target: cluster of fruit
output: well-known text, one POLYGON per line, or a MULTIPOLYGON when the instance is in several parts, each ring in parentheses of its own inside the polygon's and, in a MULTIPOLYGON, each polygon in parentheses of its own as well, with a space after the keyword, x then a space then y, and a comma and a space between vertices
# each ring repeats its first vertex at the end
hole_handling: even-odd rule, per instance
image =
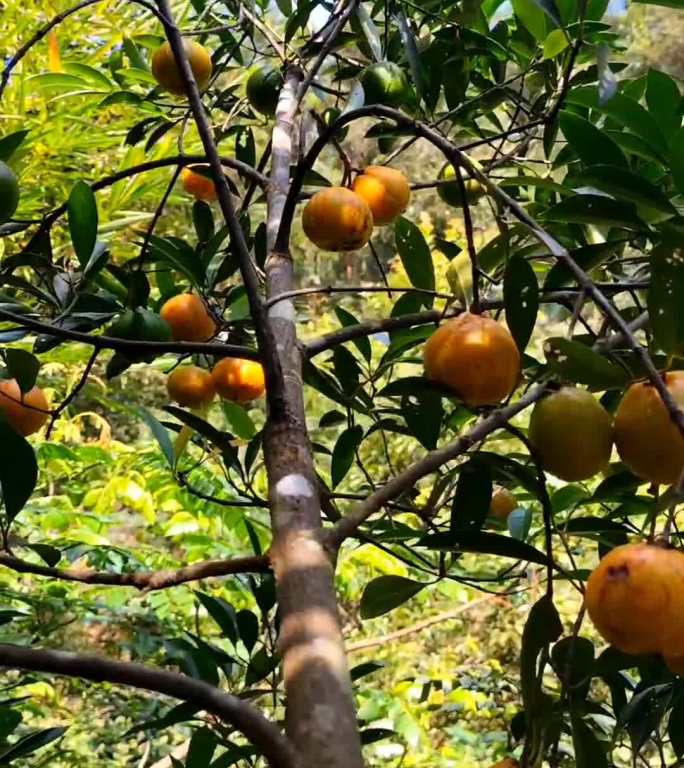
MULTIPOLYGON (((585 480, 604 470, 609 461, 614 441, 622 461, 637 476, 648 482, 668 485, 677 481, 684 468, 684 440, 656 389, 650 382, 640 381, 632 384, 623 396, 613 418, 589 392, 575 387, 565 386, 550 394, 535 405, 530 421, 529 438, 544 468, 561 479, 571 482, 585 480)), ((428 378, 456 395, 469 407, 498 405, 510 395, 520 380, 520 353, 509 331, 495 320, 484 316, 464 313, 440 326, 427 341, 424 350, 424 368, 428 378)), ((684 370, 664 374, 662 380, 673 399, 680 407, 684 405, 684 370)))

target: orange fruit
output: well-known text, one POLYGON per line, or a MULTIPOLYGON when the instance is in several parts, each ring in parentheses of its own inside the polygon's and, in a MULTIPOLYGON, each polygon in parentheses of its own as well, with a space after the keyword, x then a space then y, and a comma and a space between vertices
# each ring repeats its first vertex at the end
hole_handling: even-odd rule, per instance
MULTIPOLYGON (((634 474, 649 482, 668 485, 677 481, 684 468, 684 439, 669 414, 659 395, 650 382, 638 382, 631 385, 624 395, 615 413, 614 424, 615 442, 621 459, 634 474)), ((673 399, 680 408, 684 407, 684 371, 674 371, 664 375, 663 380, 673 399)))
POLYGON ((305 206, 302 216, 302 222, 305 234, 319 248, 330 251, 348 251, 360 248, 367 243, 371 236, 373 225, 373 215, 367 203, 353 191, 344 187, 330 187, 315 193, 305 206))
POLYGON ((506 758, 490 767, 492 768, 519 768, 519 762, 513 758, 506 758))
POLYGON ((13 429, 23 436, 28 436, 38 431, 46 422, 50 414, 48 412, 49 406, 43 390, 35 386, 27 392, 22 393, 16 379, 0 380, 0 412, 4 420, 8 422, 13 429))
POLYGON ((375 225, 383 225, 391 223, 407 208, 410 198, 410 188, 407 178, 402 172, 395 169, 382 166, 369 166, 354 181, 352 190, 367 203, 373 215, 373 221, 375 225))
POLYGON ((181 180, 184 190, 198 200, 209 202, 215 201, 217 198, 216 188, 213 180, 193 170, 193 167, 185 167, 181 172, 181 180))
POLYGON ((165 302, 160 311, 160 315, 170 326, 172 334, 174 340, 182 341, 205 342, 214 336, 217 330, 217 325, 207 309, 203 301, 199 296, 189 293, 183 293, 175 296, 165 302))
POLYGON ((212 371, 212 375, 216 391, 223 398, 235 402, 243 403, 259 398, 265 392, 265 380, 263 368, 259 362, 238 358, 223 358, 215 365, 212 371))
POLYGON ((568 481, 585 480, 603 470, 609 462, 612 446, 612 434, 611 417, 599 402, 587 391, 573 387, 564 387, 536 403, 530 421, 529 438, 544 468, 561 479, 568 481))
POLYGON ((170 399, 182 406, 193 408, 198 408, 210 402, 215 394, 214 381, 210 372, 194 365, 190 365, 177 368, 171 372, 167 378, 167 389, 170 399))
MULTIPOLYGON (((679 552, 648 544, 640 543, 619 546, 605 555, 587 582, 585 599, 588 612, 596 628, 605 639, 624 654, 661 653, 666 646, 674 652, 676 639, 672 630, 672 621, 681 621, 681 617, 674 616, 683 598, 675 599, 673 588, 673 575, 676 582, 680 581, 684 572, 684 559, 679 552)), ((681 585, 677 585, 681 594, 681 585)))
POLYGON ((490 318, 466 312, 440 326, 428 340, 424 348, 424 368, 428 378, 454 392, 469 407, 498 404, 512 392, 518 381, 520 373, 520 354, 509 331, 503 326, 490 318))
POLYGON ((490 502, 489 515, 502 521, 506 521, 510 513, 519 506, 514 494, 506 488, 498 488, 493 494, 490 502))
MULTIPOLYGON (((176 95, 185 95, 186 91, 169 42, 165 42, 154 53, 151 64, 152 74, 160 86, 170 93, 176 95)), ((210 55, 204 47, 195 41, 184 39, 183 44, 194 76, 200 91, 204 90, 208 84, 212 74, 213 67, 210 55)))

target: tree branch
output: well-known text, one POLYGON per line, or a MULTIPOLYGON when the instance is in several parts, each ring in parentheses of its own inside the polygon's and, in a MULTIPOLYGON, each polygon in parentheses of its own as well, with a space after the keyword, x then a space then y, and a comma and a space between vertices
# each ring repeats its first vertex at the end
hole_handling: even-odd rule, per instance
POLYGON ((270 562, 268 556, 249 556, 220 560, 210 560, 198 562, 175 570, 143 571, 127 573, 119 573, 100 571, 88 568, 76 568, 62 569, 29 562, 8 553, 0 553, 0 565, 19 573, 31 574, 91 585, 128 586, 146 592, 164 589, 207 578, 249 573, 262 573, 270 571, 270 562))
POLYGON ((0 643, 0 665, 4 667, 52 674, 97 682, 106 682, 135 688, 165 695, 196 706, 216 716, 229 725, 242 732, 249 741, 260 750, 272 768, 297 768, 300 764, 292 746, 276 725, 264 717, 259 710, 249 703, 208 684, 185 675, 140 664, 115 661, 90 654, 77 654, 45 649, 29 648, 0 643))
POLYGON ((102 335, 96 335, 59 327, 5 310, 0 309, 0 320, 7 320, 23 328, 34 330, 43 334, 87 344, 97 350, 110 349, 127 353, 148 354, 152 353, 161 354, 167 353, 176 354, 205 354, 225 357, 230 356, 258 360, 259 354, 256 349, 218 342, 160 342, 124 339, 102 335))

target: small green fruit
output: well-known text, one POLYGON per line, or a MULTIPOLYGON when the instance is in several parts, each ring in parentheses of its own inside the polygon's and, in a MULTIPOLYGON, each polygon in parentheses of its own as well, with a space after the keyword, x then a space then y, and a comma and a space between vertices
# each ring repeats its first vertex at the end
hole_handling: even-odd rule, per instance
MULTIPOLYGON (((439 196, 444 202, 453 207, 463 207, 463 200, 457 179, 446 184, 442 184, 437 187, 437 191, 439 196)), ((485 193, 485 189, 477 179, 465 179, 464 184, 466 192, 466 198, 469 205, 475 204, 485 193)), ((452 165, 448 164, 442 170, 439 175, 440 180, 450 180, 455 178, 455 171, 452 165)))
POLYGON ((361 73, 360 80, 363 87, 366 104, 379 104, 396 107, 406 103, 410 96, 411 89, 405 74, 401 67, 392 62, 379 62, 369 66, 361 73))
POLYGON ((279 97, 284 82, 282 73, 277 69, 269 65, 265 65, 253 69, 247 80, 246 89, 247 98, 251 106, 257 111, 267 116, 271 117, 275 115, 279 97))

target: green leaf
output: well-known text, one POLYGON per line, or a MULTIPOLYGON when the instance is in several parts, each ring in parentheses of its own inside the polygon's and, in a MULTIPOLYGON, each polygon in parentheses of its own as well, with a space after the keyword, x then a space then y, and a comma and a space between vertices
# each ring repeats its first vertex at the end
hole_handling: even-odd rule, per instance
POLYGON ((29 733, 0 754, 0 764, 8 765, 14 761, 31 755, 40 749, 61 738, 68 728, 65 727, 54 727, 29 733))
POLYGON ((545 38, 547 29, 546 16, 538 3, 534 0, 513 0, 512 5, 516 16, 519 18, 523 25, 538 42, 542 42, 545 38))
POLYGON ((684 195, 684 127, 676 131, 673 135, 670 142, 669 158, 671 170, 674 182, 679 192, 684 195))
POLYGON ((653 116, 667 139, 680 127, 681 119, 679 108, 681 97, 676 81, 666 73, 650 69, 647 76, 646 99, 649 113, 653 116))
POLYGON ((0 161, 7 161, 21 144, 29 133, 29 130, 20 130, 3 137, 0 141, 0 161))
POLYGON ((237 437, 243 440, 251 440, 256 433, 256 427, 249 414, 241 405, 229 401, 221 400, 221 406, 233 432, 237 437))
POLYGON ((167 431, 155 417, 145 408, 141 406, 134 411, 147 423, 159 445, 166 459, 169 466, 173 467, 175 462, 174 449, 169 435, 167 431))
POLYGON ((196 592, 197 596, 203 606, 222 631, 224 636, 235 646, 237 644, 239 637, 236 612, 232 605, 220 598, 214 597, 202 592, 196 592))
POLYGON ((359 24, 368 44, 370 50, 376 62, 380 62, 384 59, 379 31, 368 12, 367 8, 363 3, 359 3, 357 7, 356 14, 359 24))
POLYGON ((615 142, 607 136, 605 132, 598 128, 586 119, 568 111, 561 111, 559 121, 561 129, 570 146, 577 156, 587 165, 606 164, 625 167, 627 163, 622 152, 615 142))
POLYGON ((191 738, 185 764, 185 768, 207 768, 212 759, 217 746, 217 737, 209 728, 204 727, 195 731, 191 738))
POLYGON ((681 349, 684 338, 684 261, 681 251, 662 246, 652 251, 651 262, 651 275, 647 302, 651 326, 655 342, 660 349, 668 354, 674 353, 681 349))
POLYGON ((36 485, 38 474, 38 469, 34 451, 26 439, 15 431, 6 422, 0 421, 0 483, 6 516, 9 521, 13 520, 22 509, 34 490, 36 485))
POLYGON ((580 194, 566 199, 549 209, 542 215, 545 220, 562 223, 592 224, 608 226, 612 226, 634 230, 642 230, 647 227, 639 218, 635 208, 632 204, 620 202, 604 196, 587 194, 580 194))
POLYGON ((420 592, 427 584, 396 575, 384 575, 370 581, 366 586, 362 595, 360 606, 360 614, 362 619, 368 619, 377 617, 389 612, 407 601, 420 592))
POLYGON ((532 334, 536 321, 539 304, 539 291, 536 276, 530 262, 521 257, 517 256, 509 259, 504 276, 503 293, 507 324, 520 351, 524 352, 532 334))
MULTIPOLYGON (((351 313, 341 307, 335 306, 335 313, 342 327, 351 327, 359 324, 360 321, 351 313)), ((367 336, 352 340, 352 342, 367 361, 370 361, 372 355, 370 342, 367 336)))
POLYGON ((522 700, 526 711, 532 716, 538 713, 542 695, 537 670, 537 664, 539 655, 544 648, 559 638, 562 632, 562 626, 560 618, 551 598, 545 595, 536 602, 531 609, 523 631, 520 659, 520 676, 522 700))
POLYGON ((607 389, 624 387, 629 378, 629 373, 589 347, 579 342, 560 337, 552 337, 545 342, 544 349, 548 365, 552 372, 561 378, 576 383, 583 384, 595 391, 602 391, 607 389))
POLYGON ((571 716, 573 741, 576 768, 607 768, 608 764, 606 756, 606 750, 591 729, 584 721, 578 713, 573 712, 571 716))
MULTIPOLYGON (((611 257, 623 243, 609 242, 586 245, 571 251, 570 254, 574 261, 586 272, 590 271, 604 263, 611 257)), ((544 283, 544 290, 553 291, 575 282, 575 277, 566 264, 559 260, 547 274, 544 283)))
POLYGON ((333 450, 331 464, 331 475, 332 487, 335 488, 344 478, 354 462, 355 453, 363 437, 363 430, 360 426, 356 425, 342 432, 337 441, 333 450))
POLYGON ((2 707, 0 710, 0 740, 5 741, 10 734, 15 730, 22 721, 22 714, 17 710, 6 707, 2 707))
POLYGON ((401 410, 407 425, 411 432, 427 450, 435 449, 440 433, 443 416, 443 408, 441 395, 437 392, 425 388, 421 388, 402 399, 401 410))
POLYGON ((206 243, 210 240, 214 233, 214 221, 211 207, 204 201, 199 200, 194 202, 192 211, 194 227, 200 243, 206 243))
POLYGON ((680 698, 672 709, 670 713, 668 724, 668 732, 671 742, 671 746, 677 758, 681 760, 684 755, 684 698, 680 698))
POLYGON ((67 211, 71 240, 78 259, 82 266, 87 265, 96 243, 98 222, 98 214, 95 196, 91 188, 84 181, 78 181, 72 188, 68 201, 67 211))
POLYGON ((587 169, 579 176, 579 182, 583 185, 591 186, 608 193, 615 197, 652 211, 671 216, 676 215, 676 210, 659 188, 642 177, 623 168, 600 164, 587 169))
POLYGON ((452 506, 450 522, 450 531, 453 533, 465 530, 480 530, 488 515, 493 489, 491 470, 487 464, 473 458, 464 464, 461 469, 452 506))
POLYGON ((14 348, 9 348, 5 350, 5 359, 9 377, 16 379, 21 391, 24 393, 28 392, 35 385, 37 376, 40 369, 40 362, 34 355, 22 349, 14 348))
POLYGON ((395 224, 395 233, 396 245, 403 265, 411 283, 415 287, 431 290, 435 290, 435 280, 434 269, 430 250, 421 231, 415 224, 404 217, 400 217, 395 224))
POLYGON ((513 559, 545 565, 547 561, 546 555, 539 550, 521 541, 502 535, 488 532, 472 531, 458 531, 454 533, 440 533, 427 535, 419 541, 419 546, 442 551, 471 552, 496 555, 513 559))
POLYGON ((567 36, 562 29, 553 29, 547 36, 543 46, 543 59, 550 59, 554 58, 567 48, 569 44, 567 36))

